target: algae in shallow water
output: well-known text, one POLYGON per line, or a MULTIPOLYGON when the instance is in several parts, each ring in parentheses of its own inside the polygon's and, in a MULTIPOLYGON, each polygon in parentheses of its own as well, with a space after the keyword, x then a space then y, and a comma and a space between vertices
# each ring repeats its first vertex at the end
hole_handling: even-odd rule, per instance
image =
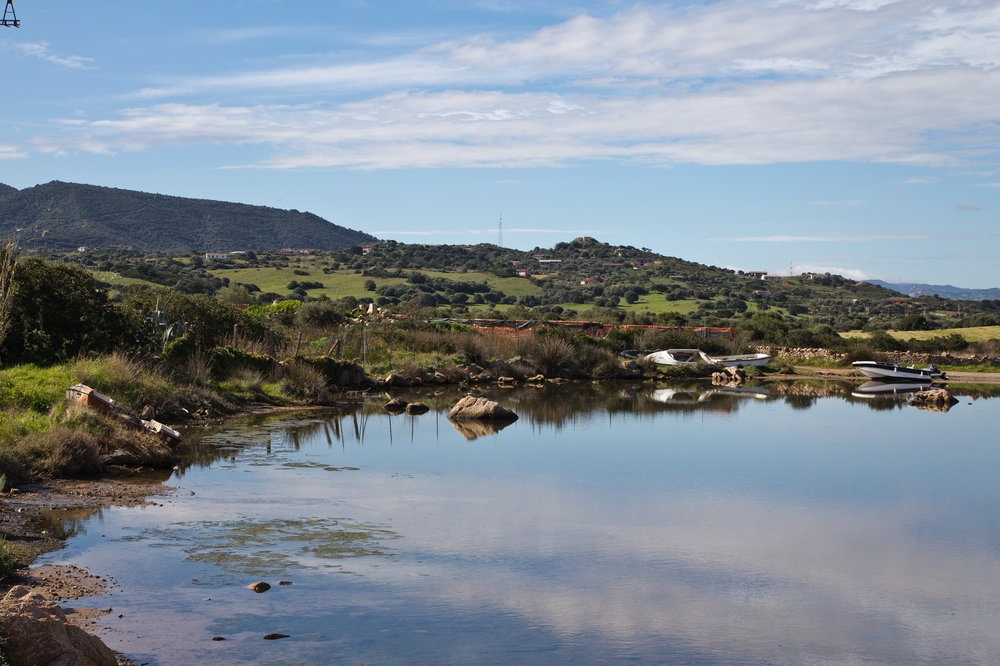
POLYGON ((186 561, 207 563, 220 567, 226 574, 249 576, 273 576, 293 568, 310 568, 309 559, 334 560, 372 556, 390 557, 395 552, 380 542, 398 538, 394 532, 375 526, 341 522, 334 519, 278 519, 266 521, 241 520, 188 522, 144 530, 141 534, 123 538, 128 541, 151 541, 150 547, 179 547, 187 554, 186 561))

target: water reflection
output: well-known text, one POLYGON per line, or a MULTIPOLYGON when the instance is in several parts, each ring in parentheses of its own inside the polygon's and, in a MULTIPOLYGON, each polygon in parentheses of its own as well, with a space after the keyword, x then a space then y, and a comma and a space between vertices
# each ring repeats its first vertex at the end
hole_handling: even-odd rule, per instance
MULTIPOLYGON (((1000 412, 999 400, 966 400, 947 415, 927 414, 889 397, 857 397, 855 382, 770 382, 737 390, 699 384, 564 385, 483 393, 518 412, 522 419, 501 429, 465 430, 449 425, 445 412, 461 395, 452 391, 415 391, 406 397, 432 407, 423 417, 389 416, 375 400, 352 411, 272 415, 186 437, 187 467, 171 483, 182 487, 174 504, 142 512, 115 510, 102 517, 105 541, 80 533, 70 544, 77 562, 106 569, 111 561, 124 589, 114 600, 138 625, 118 629, 125 652, 155 664, 218 663, 449 663, 585 664, 636 661, 700 664, 986 664, 1000 657, 1000 609, 1000 489, 994 481, 1000 453, 990 437, 1000 412), (254 596, 244 588, 255 577, 286 578, 295 585, 254 596), (291 635, 277 647, 261 640, 269 631, 291 635)), ((952 387, 955 393, 976 399, 983 394, 952 387)))

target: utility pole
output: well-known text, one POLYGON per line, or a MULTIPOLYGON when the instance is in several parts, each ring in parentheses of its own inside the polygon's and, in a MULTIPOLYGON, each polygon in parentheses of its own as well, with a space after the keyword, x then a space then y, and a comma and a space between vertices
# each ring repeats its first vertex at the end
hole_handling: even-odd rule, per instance
POLYGON ((502 218, 502 213, 500 216, 498 227, 498 247, 503 248, 503 241, 502 218))

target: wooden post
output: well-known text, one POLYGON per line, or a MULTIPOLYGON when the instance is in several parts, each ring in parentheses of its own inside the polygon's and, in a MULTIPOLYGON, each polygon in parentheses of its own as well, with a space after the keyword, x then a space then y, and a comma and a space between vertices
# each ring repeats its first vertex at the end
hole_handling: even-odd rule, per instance
POLYGON ((345 326, 343 334, 339 345, 337 351, 337 360, 341 360, 342 354, 346 354, 346 340, 349 328, 349 326, 345 326))
POLYGON ((237 348, 238 344, 239 324, 234 324, 233 331, 233 341, 232 345, 234 349, 237 348))
POLYGON ((328 343, 325 352, 325 356, 329 357, 338 338, 332 330, 329 335, 328 343))
POLYGON ((298 335, 296 344, 293 356, 293 358, 297 358, 299 354, 300 347, 302 339, 302 332, 299 332, 298 335))

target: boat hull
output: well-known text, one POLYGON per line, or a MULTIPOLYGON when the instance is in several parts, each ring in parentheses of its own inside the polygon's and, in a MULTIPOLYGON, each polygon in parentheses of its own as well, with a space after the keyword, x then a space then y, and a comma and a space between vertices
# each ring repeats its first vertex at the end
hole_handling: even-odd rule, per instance
POLYGON ((869 378, 885 381, 930 383, 936 379, 946 379, 947 377, 945 373, 929 368, 925 369, 909 368, 893 364, 881 363, 870 361, 859 361, 852 363, 853 367, 869 378))

